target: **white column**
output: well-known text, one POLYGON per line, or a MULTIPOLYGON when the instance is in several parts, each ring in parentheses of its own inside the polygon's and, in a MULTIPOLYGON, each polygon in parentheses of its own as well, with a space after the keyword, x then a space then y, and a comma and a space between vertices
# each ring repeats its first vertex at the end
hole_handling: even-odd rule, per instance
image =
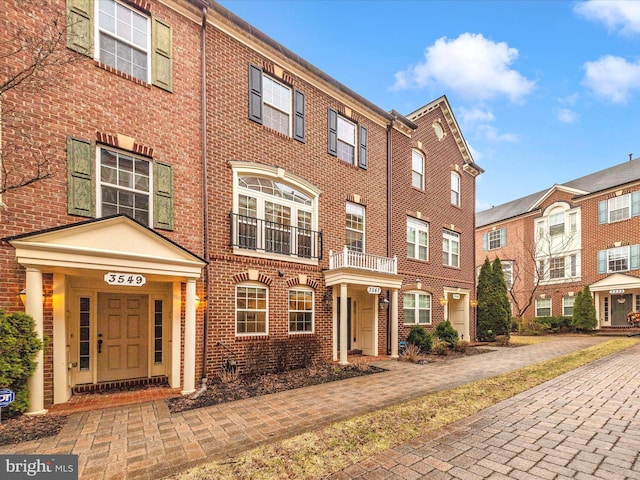
POLYGON ((172 297, 171 341, 171 367, 170 384, 171 388, 179 388, 181 384, 181 307, 181 282, 173 282, 172 297))
POLYGON ((195 392, 195 362, 196 340, 196 284, 195 280, 188 280, 186 284, 185 326, 184 353, 184 371, 183 390, 180 392, 184 395, 195 392))
POLYGON ((331 299, 332 305, 331 309, 332 309, 331 315, 332 315, 332 333, 333 338, 332 342, 333 348, 333 361, 337 361, 338 359, 339 346, 338 345, 338 336, 339 320, 337 314, 337 303, 338 291, 335 285, 332 289, 332 295, 331 299))
POLYGON ((69 385, 68 351, 65 306, 67 300, 65 296, 65 275, 61 274, 53 274, 53 337, 56 341, 51 344, 53 355, 53 403, 56 404, 67 402, 71 395, 71 389, 69 385))
POLYGON ((390 305, 391 325, 390 324, 391 332, 391 358, 398 358, 398 349, 399 345, 398 332, 398 289, 391 289, 391 301, 390 305))
POLYGON ((348 293, 346 283, 340 283, 340 343, 339 347, 340 358, 339 363, 344 365, 348 364, 348 357, 347 353, 348 347, 348 335, 349 335, 347 319, 348 311, 348 301, 347 297, 348 293))
MULTIPOLYGON (((42 272, 38 269, 27 266, 26 273, 26 301, 25 312, 33 318, 35 325, 35 332, 42 341, 44 328, 43 323, 43 285, 42 272)), ((48 411, 44 407, 44 380, 43 351, 41 350, 36 354, 35 361, 37 364, 35 371, 28 380, 29 398, 29 407, 26 415, 39 415, 44 414, 48 411)))

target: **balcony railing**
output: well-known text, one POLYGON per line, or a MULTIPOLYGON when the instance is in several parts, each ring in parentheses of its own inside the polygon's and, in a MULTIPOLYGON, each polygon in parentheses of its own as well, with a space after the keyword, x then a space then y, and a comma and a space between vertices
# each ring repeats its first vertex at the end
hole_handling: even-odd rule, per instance
POLYGON ((322 232, 269 221, 262 219, 242 215, 230 212, 230 245, 237 248, 309 259, 322 259, 322 232))
POLYGON ((340 252, 329 252, 329 269, 346 268, 353 268, 383 273, 397 274, 397 257, 392 258, 374 255, 360 252, 352 251, 346 247, 340 252))

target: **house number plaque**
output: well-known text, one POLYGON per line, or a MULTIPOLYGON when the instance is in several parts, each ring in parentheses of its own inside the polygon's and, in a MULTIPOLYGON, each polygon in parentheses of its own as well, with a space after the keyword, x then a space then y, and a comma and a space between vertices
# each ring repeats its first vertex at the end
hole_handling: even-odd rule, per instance
POLYGON ((146 283, 146 279, 144 275, 139 274, 125 273, 109 272, 104 275, 104 281, 109 285, 132 286, 142 286, 146 283))

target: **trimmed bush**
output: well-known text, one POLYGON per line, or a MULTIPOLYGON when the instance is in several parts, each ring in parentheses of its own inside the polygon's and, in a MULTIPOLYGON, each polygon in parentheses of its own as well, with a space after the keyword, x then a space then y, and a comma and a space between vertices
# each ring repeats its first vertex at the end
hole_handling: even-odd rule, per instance
POLYGON ((422 352, 426 353, 430 352, 432 348, 433 340, 431 334, 425 330, 425 328, 421 325, 413 325, 407 337, 407 342, 410 344, 416 345, 422 352))
POLYGON ((554 333, 573 330, 572 325, 572 317, 566 316, 550 316, 548 317, 538 317, 535 319, 535 323, 541 326, 545 332, 554 333))
POLYGON ((25 412, 29 407, 27 381, 34 372, 37 364, 35 360, 36 354, 44 347, 43 343, 36 334, 34 321, 32 317, 22 312, 16 312, 8 315, 0 309, 0 388, 8 388, 15 392, 16 400, 7 407, 8 411, 13 414, 25 412))
POLYGON ((447 320, 438 324, 435 331, 435 336, 442 341, 447 343, 452 346, 458 341, 459 337, 458 332, 454 329, 449 320, 447 320))

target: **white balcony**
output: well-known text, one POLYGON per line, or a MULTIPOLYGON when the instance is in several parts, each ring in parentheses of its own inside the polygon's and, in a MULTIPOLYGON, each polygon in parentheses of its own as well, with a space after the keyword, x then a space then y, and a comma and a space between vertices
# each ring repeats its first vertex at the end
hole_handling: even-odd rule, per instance
POLYGON ((340 252, 329 251, 329 270, 333 270, 343 268, 351 268, 373 272, 392 274, 397 274, 397 257, 390 258, 376 255, 353 251, 346 247, 340 252))

